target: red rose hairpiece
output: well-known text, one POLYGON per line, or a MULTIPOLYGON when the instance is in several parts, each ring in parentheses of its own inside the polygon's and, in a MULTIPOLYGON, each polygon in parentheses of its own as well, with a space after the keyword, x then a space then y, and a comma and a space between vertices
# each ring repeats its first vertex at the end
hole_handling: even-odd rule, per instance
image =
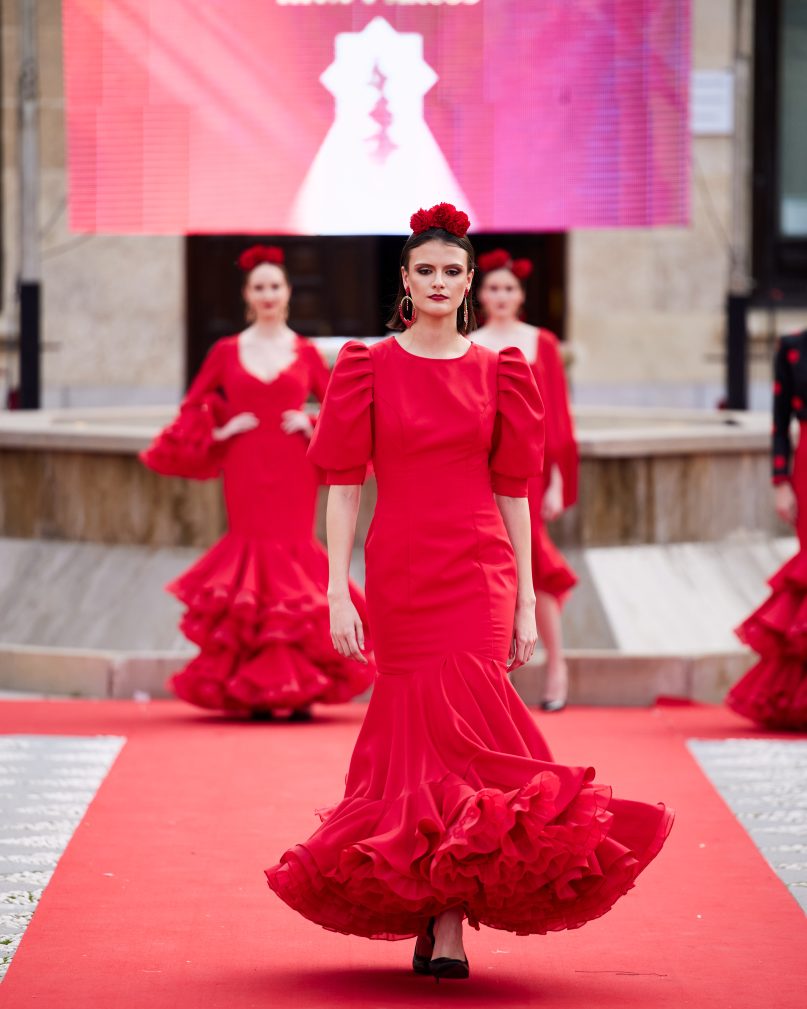
POLYGON ((525 280, 533 271, 533 264, 527 258, 513 259, 510 253, 502 249, 496 249, 478 256, 477 263, 479 270, 483 273, 488 273, 500 269, 507 269, 515 275, 518 280, 525 280))
POLYGON ((464 237, 470 227, 470 221, 467 215, 450 204, 446 203, 439 203, 428 210, 420 209, 410 218, 410 226, 414 235, 418 235, 432 228, 438 228, 446 231, 458 237, 464 237))
POLYGON ((284 251, 279 247, 255 245, 242 252, 235 263, 245 273, 249 273, 258 266, 265 263, 277 265, 283 265, 285 261, 284 251))

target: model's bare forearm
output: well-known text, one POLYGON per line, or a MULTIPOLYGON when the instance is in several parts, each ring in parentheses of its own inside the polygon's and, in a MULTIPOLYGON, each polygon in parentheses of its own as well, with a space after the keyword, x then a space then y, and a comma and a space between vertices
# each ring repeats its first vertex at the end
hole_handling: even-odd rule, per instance
POLYGON ((496 500, 515 554, 518 574, 518 603, 534 605, 535 597, 532 576, 531 551, 531 525, 528 501, 526 497, 510 497, 496 494, 496 500))
POLYGON ((349 595, 349 569, 354 544, 361 489, 359 485, 336 485, 329 488, 326 516, 326 523, 329 563, 329 573, 328 596, 330 601, 343 599, 349 595))

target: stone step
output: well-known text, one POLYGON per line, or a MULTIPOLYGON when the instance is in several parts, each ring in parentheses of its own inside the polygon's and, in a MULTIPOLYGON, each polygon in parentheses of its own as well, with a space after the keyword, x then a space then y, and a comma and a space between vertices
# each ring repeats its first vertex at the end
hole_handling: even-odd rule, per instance
MULTIPOLYGON (((751 653, 739 650, 726 654, 678 655, 625 654, 594 650, 568 652, 570 703, 591 706, 650 706, 660 697, 714 703, 720 702, 731 684, 743 674, 753 660, 751 653)), ((164 652, 138 653, 0 645, 0 690, 29 692, 49 696, 95 698, 144 699, 168 697, 165 680, 189 659, 193 653, 164 652)), ((542 655, 512 674, 513 684, 526 704, 537 705, 542 697, 543 675, 542 655)))

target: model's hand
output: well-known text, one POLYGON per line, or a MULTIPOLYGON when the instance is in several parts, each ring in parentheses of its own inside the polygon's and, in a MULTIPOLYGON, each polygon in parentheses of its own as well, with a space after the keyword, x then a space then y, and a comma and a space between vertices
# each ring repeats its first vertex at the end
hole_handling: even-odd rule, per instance
POLYGON ((508 658, 508 666, 511 671, 523 665, 532 658, 537 642, 537 630, 535 614, 535 600, 518 601, 516 606, 513 637, 508 658))
POLYGON ((797 520, 798 508, 797 499, 790 482, 784 482, 774 486, 774 501, 776 513, 782 520, 791 525, 795 526, 797 520))
POLYGON ((331 633, 332 641, 337 652, 344 657, 354 659, 364 664, 368 662, 367 658, 362 654, 365 646, 364 631, 361 619, 349 596, 329 599, 331 633))
POLYGON ((563 480, 557 467, 554 467, 552 473, 549 484, 544 494, 541 505, 541 517, 546 522, 550 522, 557 518, 563 511, 563 480))
POLYGON ((243 412, 233 417, 220 428, 214 429, 213 434, 214 441, 224 441, 234 436, 251 430, 255 428, 259 425, 259 420, 253 413, 247 412, 243 412))
POLYGON ((308 414, 303 411, 293 410, 287 410, 282 414, 281 423, 282 430, 287 434, 303 433, 305 436, 310 438, 313 431, 313 423, 308 414))

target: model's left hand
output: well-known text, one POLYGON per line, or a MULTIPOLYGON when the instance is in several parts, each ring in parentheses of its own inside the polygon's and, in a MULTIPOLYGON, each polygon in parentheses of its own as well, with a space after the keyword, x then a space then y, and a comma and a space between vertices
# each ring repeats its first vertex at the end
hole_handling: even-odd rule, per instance
POLYGON ((510 671, 520 667, 530 660, 534 653, 537 641, 537 630, 535 612, 535 599, 518 602, 516 606, 513 635, 508 660, 508 667, 510 671))
POLYGON ((554 467, 552 473, 549 484, 544 494, 541 505, 541 517, 546 522, 550 522, 557 518, 563 511, 563 480, 557 467, 554 467))
POLYGON ((295 410, 287 410, 282 414, 281 425, 282 430, 287 434, 303 433, 305 436, 310 438, 313 432, 313 423, 308 414, 303 411, 295 410))

